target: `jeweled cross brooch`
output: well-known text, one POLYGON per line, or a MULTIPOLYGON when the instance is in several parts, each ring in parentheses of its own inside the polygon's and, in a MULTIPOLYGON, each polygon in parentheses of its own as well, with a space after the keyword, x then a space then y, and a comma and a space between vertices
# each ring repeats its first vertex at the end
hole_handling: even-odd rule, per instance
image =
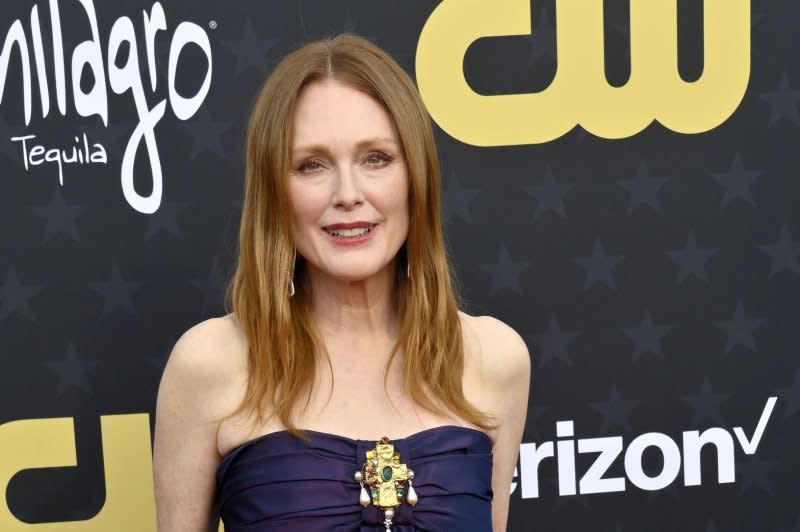
POLYGON ((406 502, 413 506, 419 501, 413 486, 414 472, 404 464, 400 463, 400 454, 389 441, 388 437, 383 437, 380 442, 376 442, 375 448, 366 452, 366 460, 361 469, 354 474, 354 479, 361 484, 360 503, 365 507, 371 503, 383 510, 386 531, 390 531, 396 507, 402 503, 404 494, 404 482, 408 480, 408 492, 405 497, 406 502))

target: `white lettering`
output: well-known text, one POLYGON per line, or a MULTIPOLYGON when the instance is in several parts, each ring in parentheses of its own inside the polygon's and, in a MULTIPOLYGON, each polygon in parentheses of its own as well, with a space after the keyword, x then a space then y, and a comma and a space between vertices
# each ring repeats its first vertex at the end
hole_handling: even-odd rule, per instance
POLYGON ((729 432, 718 427, 705 430, 701 435, 698 431, 684 431, 683 436, 684 468, 684 485, 689 486, 701 485, 701 450, 707 444, 713 444, 717 452, 718 483, 731 483, 735 481, 735 468, 733 440, 729 432))
POLYGON ((32 147, 29 155, 28 155, 31 165, 36 166, 43 164, 45 161, 41 156, 45 155, 46 149, 43 147, 45 146, 37 145, 32 147))
MULTIPOLYGON (((559 494, 563 496, 576 494, 575 452, 574 440, 562 440, 557 442, 557 450, 558 454, 557 461, 558 466, 559 494)), ((574 434, 574 425, 572 421, 560 421, 556 423, 556 429, 557 437, 572 437, 574 434)))
POLYGON ((162 100, 153 110, 146 114, 131 136, 124 153, 121 171, 121 180, 124 196, 130 205, 138 211, 147 214, 154 213, 160 205, 162 190, 162 176, 159 155, 154 133, 154 128, 157 122, 163 117, 166 107, 166 100, 162 100), (134 187, 133 180, 134 161, 137 148, 143 137, 150 157, 150 163, 153 182, 153 188, 149 196, 140 196, 134 187))
MULTIPOLYGON (((205 100, 210 89, 213 69, 210 41, 203 28, 189 21, 178 24, 172 36, 169 49, 167 98, 158 99, 154 106, 148 105, 138 52, 137 37, 132 19, 125 16, 119 17, 111 27, 106 50, 108 56, 104 62, 94 0, 79 0, 86 16, 91 34, 90 38, 78 44, 72 51, 71 76, 74 109, 81 116, 98 115, 108 127, 109 109, 107 82, 114 94, 131 92, 140 122, 135 128, 126 146, 120 171, 120 179, 124 195, 131 207, 143 213, 153 213, 160 207, 162 192, 162 172, 155 133, 155 128, 164 115, 168 102, 179 120, 187 120, 193 116, 205 100), (202 84, 194 95, 184 97, 178 93, 175 85, 181 51, 190 44, 196 44, 205 56, 208 64, 202 84), (152 192, 146 197, 133 190, 134 159, 143 140, 145 144, 152 176, 152 192), (90 90, 81 89, 81 77, 89 72, 93 78, 90 90), (127 44, 127 57, 117 61, 122 44, 127 44)), ((0 105, 2 101, 12 52, 15 45, 19 51, 22 77, 25 124, 30 124, 32 111, 31 62, 25 31, 20 20, 15 20, 7 32, 0 56, 0 105)), ((59 1, 49 0, 55 89, 58 108, 62 116, 67 114, 66 78, 59 1)), ((142 10, 149 85, 154 93, 157 87, 156 34, 167 29, 166 17, 161 2, 154 2, 149 12, 142 10)), ((34 5, 29 15, 34 57, 43 119, 50 113, 50 89, 38 7, 34 5)), ((32 149, 37 163, 58 162, 60 181, 63 185, 62 163, 107 164, 108 156, 102 144, 93 143, 91 151, 84 134, 83 146, 58 151, 58 157, 51 153, 41 160, 38 148, 32 149)), ((21 142, 25 168, 32 164, 26 141, 36 136, 12 137, 13 142, 21 142)))
POLYGON ((554 457, 554 449, 553 442, 547 441, 538 446, 534 443, 525 443, 520 446, 521 489, 521 494, 522 498, 537 498, 539 495, 539 465, 543 459, 554 457))
POLYGON ((170 48, 168 72, 169 98, 175 116, 182 120, 186 120, 193 116, 205 99, 210 87, 212 68, 212 61, 210 43, 206 34, 203 29, 193 23, 183 22, 176 28, 170 48), (202 85, 196 94, 190 98, 183 98, 174 87, 179 56, 183 48, 190 43, 198 45, 205 55, 208 63, 208 69, 202 85))
POLYGON ((49 114, 49 92, 42 40, 41 28, 39 23, 38 6, 34 5, 31 12, 31 25, 33 41, 34 54, 36 66, 37 78, 39 86, 40 98, 42 109, 42 116, 45 117, 49 114))
POLYGON ((92 0, 79 0, 84 8, 90 24, 92 38, 77 45, 73 51, 72 62, 72 86, 76 111, 82 116, 87 117, 96 114, 102 118, 104 125, 108 126, 108 107, 106 89, 106 83, 96 15, 92 0), (80 81, 83 70, 88 66, 93 75, 93 88, 87 93, 83 92, 80 81))
POLYGON ((622 436, 584 439, 578 440, 578 452, 582 454, 587 453, 600 453, 584 475, 580 478, 579 486, 581 494, 616 492, 625 491, 625 479, 622 477, 602 478, 611 465, 622 452, 623 440, 622 436))
POLYGON ((147 12, 143 11, 145 34, 146 49, 148 64, 148 68, 151 85, 151 90, 155 92, 157 85, 155 53, 155 40, 157 31, 167 29, 166 18, 162 7, 160 3, 156 2, 152 7, 150 17, 147 12))
POLYGON ((98 143, 92 144, 92 152, 89 151, 89 144, 87 136, 83 134, 81 147, 81 139, 74 137, 75 144, 70 148, 48 148, 38 143, 28 148, 27 140, 35 139, 36 135, 31 135, 10 138, 12 142, 21 142, 23 159, 27 171, 30 166, 38 166, 45 163, 56 163, 58 168, 59 184, 64 185, 63 164, 107 164, 108 160, 107 153, 104 147, 98 143))
POLYGON ((13 22, 4 42, 2 50, 0 53, 0 103, 2 103, 7 76, 11 52, 11 47, 16 44, 20 53, 23 76, 23 101, 25 121, 26 126, 30 123, 31 115, 31 78, 28 47, 22 24, 18 18, 13 22))
MULTIPOLYGON (((683 468, 685 486, 696 486, 702 483, 701 465, 704 446, 711 445, 716 449, 717 469, 717 483, 722 484, 735 482, 735 461, 733 437, 728 430, 718 427, 709 428, 701 432, 697 430, 683 431, 682 436, 682 449, 669 435, 653 432, 640 435, 631 441, 624 453, 624 465, 625 477, 604 477, 618 457, 623 453, 624 443, 622 436, 577 439, 577 454, 600 453, 581 477, 576 491, 576 459, 573 420, 555 422, 558 442, 524 443, 520 445, 520 459, 519 478, 512 485, 512 493, 519 482, 522 498, 537 498, 539 494, 539 465, 546 459, 555 457, 558 473, 559 495, 605 493, 625 491, 627 479, 639 488, 647 491, 660 490, 673 483, 683 468), (663 464, 659 472, 652 476, 644 471, 644 453, 652 446, 661 454, 663 464)), ((752 436, 749 440, 740 426, 733 429, 745 453, 752 454, 756 452, 778 398, 769 396, 752 436)))
POLYGON ((57 102, 59 111, 63 117, 66 113, 66 82, 64 58, 63 45, 58 0, 50 0, 50 7, 52 31, 53 51, 55 73, 57 102))
POLYGON ((642 489, 650 491, 662 489, 674 481, 680 470, 681 458, 680 451, 676 443, 668 436, 661 433, 654 432, 640 435, 633 440, 626 451, 624 460, 626 475, 633 484, 642 489), (643 453, 649 447, 654 447, 661 451, 663 459, 663 466, 661 472, 655 476, 651 477, 644 472, 642 463, 643 453))
POLYGON ((733 431, 737 438, 745 454, 751 455, 755 453, 757 449, 776 402, 778 397, 770 397, 767 401, 761 415, 753 434, 752 438, 749 440, 741 427, 734 427, 733 431))
POLYGON ((28 162, 26 141, 35 138, 35 135, 27 135, 19 137, 11 137, 11 142, 21 142, 23 151, 23 159, 26 171, 28 168, 28 162))

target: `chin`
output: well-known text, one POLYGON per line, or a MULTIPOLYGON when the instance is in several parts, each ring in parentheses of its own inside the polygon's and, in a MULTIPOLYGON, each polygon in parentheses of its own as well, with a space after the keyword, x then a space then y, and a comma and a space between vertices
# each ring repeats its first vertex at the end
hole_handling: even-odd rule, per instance
POLYGON ((389 264, 373 265, 366 264, 363 262, 356 262, 352 263, 348 262, 346 263, 338 264, 331 268, 327 273, 333 278, 351 282, 358 281, 362 281, 381 274, 390 266, 389 264))

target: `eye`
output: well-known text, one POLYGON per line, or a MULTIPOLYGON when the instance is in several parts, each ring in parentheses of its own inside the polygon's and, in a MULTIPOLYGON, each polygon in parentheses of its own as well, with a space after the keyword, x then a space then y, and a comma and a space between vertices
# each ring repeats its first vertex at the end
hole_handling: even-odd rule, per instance
POLYGON ((323 167, 320 161, 314 160, 308 160, 301 163, 296 167, 296 171, 300 173, 305 174, 313 173, 319 170, 323 167))
POLYGON ((381 152, 371 152, 366 156, 365 161, 368 165, 376 167, 380 167, 384 166, 393 160, 393 157, 385 153, 381 152))

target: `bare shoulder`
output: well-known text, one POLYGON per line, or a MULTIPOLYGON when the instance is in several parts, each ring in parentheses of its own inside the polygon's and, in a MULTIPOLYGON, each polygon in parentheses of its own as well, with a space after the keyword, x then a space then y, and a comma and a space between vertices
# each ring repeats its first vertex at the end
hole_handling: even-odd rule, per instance
POLYGON ((492 504, 493 530, 506 530, 509 501, 508 490, 513 476, 522 438, 527 409, 531 368, 529 353, 524 341, 511 327, 501 321, 489 316, 474 317, 460 312, 465 348, 465 391, 469 391, 470 402, 493 418, 494 426, 488 433, 492 442, 493 461, 492 478, 492 489, 495 494, 492 504))
POLYGON ((200 379, 209 378, 216 380, 228 373, 235 372, 245 360, 246 348, 246 341, 235 319, 231 314, 221 317, 208 319, 193 326, 182 335, 176 343, 169 358, 166 369, 187 373, 187 377, 200 379))
POLYGON ((217 442, 218 429, 222 418, 232 413, 241 397, 242 379, 246 377, 246 342, 233 316, 226 316, 207 320, 192 327, 177 341, 164 370, 158 392, 153 454, 154 482, 158 526, 158 530, 210 530, 216 526, 213 505, 215 471, 220 459, 217 442))
POLYGON ((529 380, 531 367, 529 354, 526 344, 519 334, 507 324, 491 316, 472 316, 460 311, 460 315, 465 341, 465 353, 469 362, 479 371, 482 377, 502 386, 514 381, 523 381, 527 384, 529 380))
POLYGON ((162 376, 161 391, 175 391, 183 395, 197 394, 213 401, 205 401, 197 406, 208 407, 210 416, 223 415, 218 410, 225 408, 227 390, 231 390, 242 379, 242 375, 246 374, 247 358, 246 340, 235 319, 231 314, 223 317, 212 318, 195 325, 185 332, 176 343, 171 353, 162 376))

